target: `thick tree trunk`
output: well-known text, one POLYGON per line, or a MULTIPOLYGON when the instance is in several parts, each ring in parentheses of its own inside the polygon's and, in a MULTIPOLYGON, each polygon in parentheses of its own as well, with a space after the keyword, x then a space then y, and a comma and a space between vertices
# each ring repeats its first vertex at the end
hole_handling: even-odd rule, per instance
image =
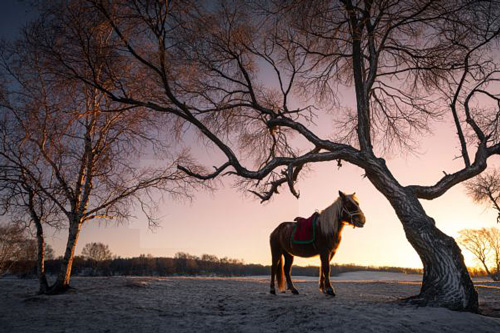
POLYGON ((460 249, 453 238, 448 236, 436 228, 434 220, 427 215, 415 194, 402 186, 394 179, 382 160, 378 160, 377 172, 368 172, 368 177, 377 188, 390 202, 402 224, 407 238, 422 260, 424 271, 421 290, 419 295, 409 298, 409 302, 421 305, 444 307, 454 310, 476 312, 478 311, 478 296, 468 272, 460 249))
POLYGON ((39 293, 42 294, 46 293, 48 290, 48 283, 46 275, 45 266, 45 243, 42 224, 36 221, 37 237, 37 274, 39 281, 39 293))
POLYGON ((405 203, 408 207, 394 206, 399 216, 401 212, 415 211, 414 218, 402 220, 407 238, 419 255, 423 263, 424 273, 420 294, 407 300, 420 305, 438 306, 445 307, 453 310, 478 312, 478 296, 467 270, 461 251, 453 238, 446 235, 434 226, 434 220, 426 215, 416 197, 417 205, 409 200, 405 203))
POLYGON ((52 287, 50 288, 49 293, 53 294, 60 293, 64 292, 69 289, 72 266, 74 258, 74 254, 77 242, 81 228, 82 223, 78 220, 74 221, 71 221, 70 225, 67 245, 66 249, 65 254, 62 261, 60 271, 56 281, 52 287))

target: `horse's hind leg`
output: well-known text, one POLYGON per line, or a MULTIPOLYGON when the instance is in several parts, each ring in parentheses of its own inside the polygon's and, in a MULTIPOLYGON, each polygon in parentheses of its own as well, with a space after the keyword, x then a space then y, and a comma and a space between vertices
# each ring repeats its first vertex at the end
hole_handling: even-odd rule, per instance
POLYGON ((275 282, 275 276, 278 281, 278 286, 281 290, 283 283, 283 266, 282 251, 278 244, 274 242, 272 236, 270 244, 271 246, 272 261, 271 272, 270 293, 276 295, 275 282))
POLYGON ((291 270, 294 258, 291 254, 284 252, 283 256, 285 260, 284 265, 284 271, 287 283, 287 287, 289 291, 290 289, 292 293, 297 295, 299 293, 296 288, 295 288, 291 279, 291 270))
POLYGON ((276 295, 275 282, 275 278, 277 271, 279 263, 279 262, 281 258, 275 258, 273 254, 272 258, 271 275, 270 289, 270 293, 276 295))

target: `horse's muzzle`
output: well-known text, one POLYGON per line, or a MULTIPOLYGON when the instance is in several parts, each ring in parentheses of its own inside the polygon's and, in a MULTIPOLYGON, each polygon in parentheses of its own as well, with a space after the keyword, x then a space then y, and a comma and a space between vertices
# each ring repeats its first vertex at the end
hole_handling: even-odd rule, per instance
POLYGON ((366 221, 366 220, 363 214, 359 215, 352 219, 352 223, 353 227, 363 228, 366 221))
POLYGON ((354 227, 363 228, 364 226, 364 222, 358 221, 354 221, 353 224, 354 227))

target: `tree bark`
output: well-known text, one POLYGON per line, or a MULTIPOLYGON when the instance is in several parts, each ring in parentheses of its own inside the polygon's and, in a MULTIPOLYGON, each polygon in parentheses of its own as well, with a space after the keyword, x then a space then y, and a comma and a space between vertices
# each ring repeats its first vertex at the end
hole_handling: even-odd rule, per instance
POLYGON ((46 277, 45 266, 45 242, 43 230, 42 217, 36 211, 34 202, 35 192, 29 187, 27 187, 29 200, 29 209, 31 217, 36 227, 37 247, 37 274, 39 281, 39 293, 42 294, 47 293, 48 289, 48 282, 46 277))
POLYGON ((426 215, 416 197, 417 205, 410 200, 397 206, 393 205, 398 215, 410 212, 415 213, 414 217, 402 220, 407 239, 417 252, 422 260, 424 272, 420 294, 407 300, 420 305, 441 306, 454 310, 476 312, 478 311, 478 296, 468 272, 460 249, 453 238, 448 236, 435 227, 434 220, 426 215))
POLYGON ((37 257, 37 274, 39 281, 39 293, 42 294, 46 293, 48 290, 48 283, 46 275, 45 266, 45 243, 43 231, 43 227, 40 221, 35 221, 36 228, 37 232, 37 250, 38 248, 37 257))
POLYGON ((72 220, 70 225, 67 245, 64 257, 62 261, 60 271, 56 281, 49 291, 50 294, 55 294, 64 292, 68 290, 69 288, 72 266, 74 258, 74 254, 82 223, 77 219, 72 220))
POLYGON ((409 242, 417 252, 423 264, 424 273, 420 293, 416 296, 406 299, 410 303, 419 305, 445 307, 452 310, 478 312, 478 296, 468 272, 460 249, 453 238, 446 235, 435 226, 435 221, 426 214, 415 193, 399 184, 392 175, 382 159, 370 160, 372 166, 367 176, 380 192, 389 200, 404 228, 405 234, 409 242))
POLYGON ((482 263, 485 270, 488 275, 488 276, 492 277, 492 275, 488 267, 487 266, 486 261, 481 259, 479 259, 481 263, 482 263))

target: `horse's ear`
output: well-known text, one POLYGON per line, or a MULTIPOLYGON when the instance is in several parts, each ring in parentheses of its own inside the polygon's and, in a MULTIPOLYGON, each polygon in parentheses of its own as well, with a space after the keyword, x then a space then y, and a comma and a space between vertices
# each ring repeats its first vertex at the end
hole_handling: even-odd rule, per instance
POLYGON ((345 195, 342 191, 339 190, 339 195, 343 201, 344 199, 345 201, 346 196, 345 195))

